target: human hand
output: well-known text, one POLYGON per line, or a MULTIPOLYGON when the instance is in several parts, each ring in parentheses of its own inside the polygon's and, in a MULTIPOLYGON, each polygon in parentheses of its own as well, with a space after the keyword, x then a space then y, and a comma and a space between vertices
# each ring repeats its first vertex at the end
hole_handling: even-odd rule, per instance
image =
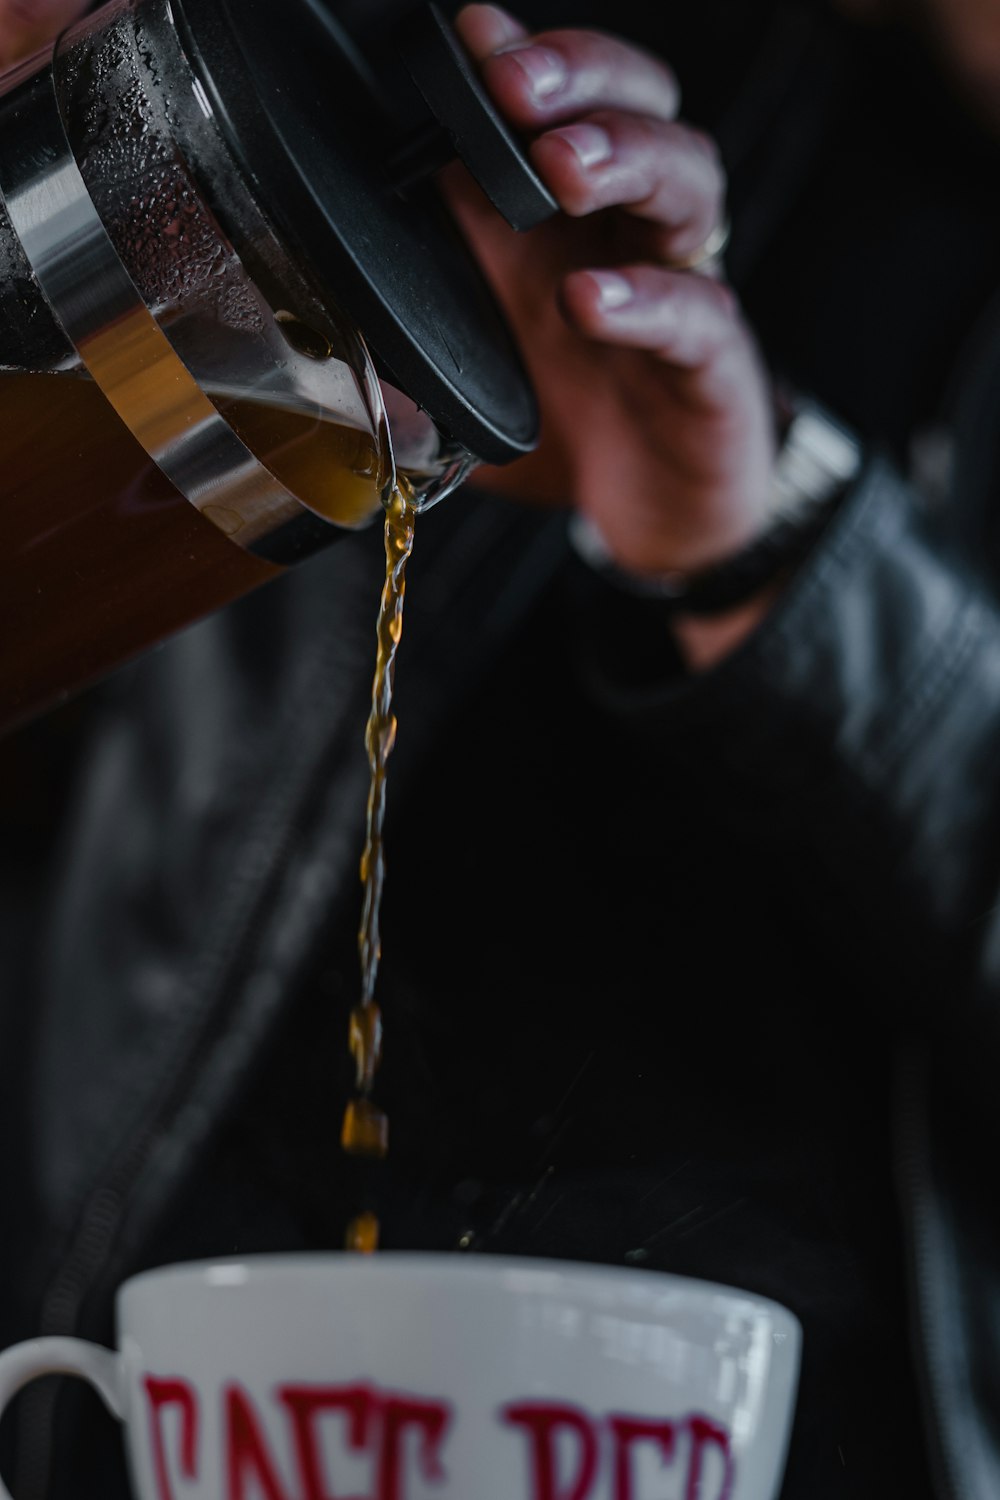
POLYGON ((88 0, 0 0, 0 67, 6 67, 29 55, 57 36, 60 31, 87 9, 88 0))
POLYGON ((511 232, 464 172, 452 167, 445 181, 451 204, 494 287, 518 339, 541 401, 542 431, 538 452, 505 468, 479 472, 490 487, 575 506, 595 524, 617 564, 639 576, 698 569, 737 551, 761 527, 776 448, 772 395, 757 350, 732 292, 715 276, 669 269, 669 262, 694 256, 724 219, 725 180, 713 143, 678 120, 679 89, 666 65, 634 45, 594 31, 556 30, 534 35, 493 5, 471 4, 455 18, 460 36, 480 65, 487 89, 510 124, 530 139, 530 158, 564 212, 525 235, 511 232))

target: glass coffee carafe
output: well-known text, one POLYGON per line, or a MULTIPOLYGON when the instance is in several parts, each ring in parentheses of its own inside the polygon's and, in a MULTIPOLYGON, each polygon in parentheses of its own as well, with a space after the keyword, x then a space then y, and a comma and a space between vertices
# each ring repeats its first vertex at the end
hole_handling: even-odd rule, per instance
POLYGON ((535 443, 536 406, 520 360, 480 274, 438 200, 432 176, 448 157, 460 153, 515 228, 529 227, 554 206, 488 103, 446 22, 432 6, 418 6, 375 51, 315 0, 114 0, 64 34, 53 49, 0 77, 0 716, 0 729, 16 725, 155 643, 377 516, 400 481, 419 509, 447 494, 475 462, 506 463, 535 443))

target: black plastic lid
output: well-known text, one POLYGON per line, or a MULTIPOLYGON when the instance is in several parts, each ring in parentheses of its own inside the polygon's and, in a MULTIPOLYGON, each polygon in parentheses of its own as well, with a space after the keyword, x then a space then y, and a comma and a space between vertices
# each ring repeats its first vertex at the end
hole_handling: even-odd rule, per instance
POLYGON ((457 147, 483 158, 487 193, 525 227, 556 208, 481 91, 449 27, 432 5, 416 7, 398 33, 385 37, 387 67, 382 77, 377 56, 365 55, 322 0, 172 0, 177 24, 227 140, 255 192, 292 249, 302 255, 321 291, 358 325, 383 374, 429 414, 443 431, 485 462, 504 463, 532 449, 537 439, 537 403, 517 350, 485 279, 441 204, 428 173, 457 147), (413 84, 401 83, 399 48, 414 51, 413 84), (442 149, 442 128, 431 115, 435 92, 449 139, 442 149))

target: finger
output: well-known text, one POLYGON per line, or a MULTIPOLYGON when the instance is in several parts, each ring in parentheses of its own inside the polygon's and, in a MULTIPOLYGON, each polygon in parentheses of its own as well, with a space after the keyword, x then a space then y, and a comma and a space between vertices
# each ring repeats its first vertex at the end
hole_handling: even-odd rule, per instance
POLYGON ((467 5, 456 15, 454 22, 455 28, 466 48, 477 61, 483 60, 506 45, 526 39, 528 35, 528 29, 498 5, 476 3, 467 5))
POLYGON ((729 398, 734 380, 746 379, 746 363, 753 347, 732 290, 718 281, 646 265, 572 272, 564 280, 560 295, 567 319, 591 338, 610 344, 644 350, 676 369, 700 375, 700 396, 713 403, 729 398))
POLYGON ((566 213, 575 217, 619 205, 638 217, 650 221, 663 231, 649 252, 652 257, 667 259, 695 254, 723 218, 726 184, 718 153, 709 138, 679 122, 663 122, 617 112, 599 112, 541 135, 530 148, 534 164, 566 213))
POLYGON ((508 41, 488 54, 478 54, 485 82, 496 103, 514 126, 531 131, 599 109, 617 109, 671 121, 677 114, 680 98, 678 85, 667 65, 651 53, 606 33, 579 30, 553 30, 508 41))

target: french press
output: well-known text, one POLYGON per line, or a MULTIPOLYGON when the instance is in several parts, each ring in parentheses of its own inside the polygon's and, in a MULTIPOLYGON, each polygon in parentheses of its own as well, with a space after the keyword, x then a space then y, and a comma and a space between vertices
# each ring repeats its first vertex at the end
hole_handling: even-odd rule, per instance
POLYGON ((412 8, 373 55, 321 0, 112 0, 66 32, 51 49, 0 77, 0 676, 0 727, 12 727, 204 614, 243 594, 377 515, 401 475, 419 509, 450 492, 475 462, 506 463, 536 442, 536 400, 494 299, 433 186, 436 169, 458 153, 515 229, 536 224, 556 207, 490 103, 446 18, 432 5, 412 8))

